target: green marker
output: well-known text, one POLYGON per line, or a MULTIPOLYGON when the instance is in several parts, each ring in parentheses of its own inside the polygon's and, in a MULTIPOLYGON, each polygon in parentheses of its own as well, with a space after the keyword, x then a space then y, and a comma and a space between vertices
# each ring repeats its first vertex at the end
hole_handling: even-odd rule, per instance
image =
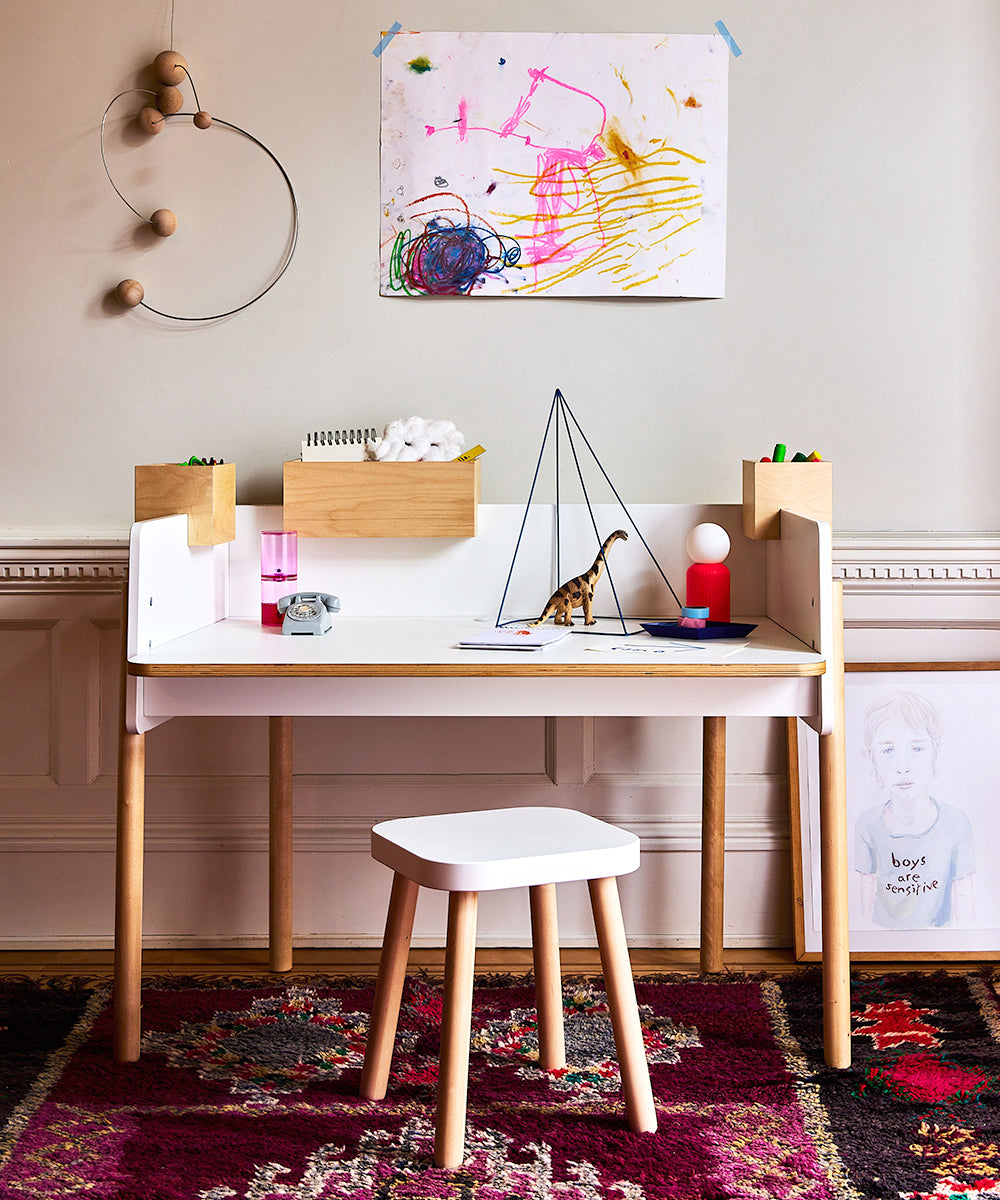
POLYGON ((808 461, 807 456, 801 452, 797 452, 793 457, 792 462, 804 462, 808 461))
POLYGON ((787 446, 784 444, 779 443, 775 445, 771 460, 776 463, 783 462, 785 461, 787 446))

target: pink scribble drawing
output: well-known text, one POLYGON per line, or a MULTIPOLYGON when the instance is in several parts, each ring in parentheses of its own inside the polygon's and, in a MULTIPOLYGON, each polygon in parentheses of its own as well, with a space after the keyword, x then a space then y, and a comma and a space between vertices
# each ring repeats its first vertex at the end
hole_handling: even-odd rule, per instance
POLYGON ((468 100, 463 96, 458 103, 458 122, 442 128, 426 125, 427 136, 454 135, 463 143, 471 132, 520 141, 524 147, 537 153, 537 171, 529 189, 536 202, 530 253, 521 248, 520 265, 534 269, 537 286, 541 268, 557 263, 568 263, 594 254, 608 245, 601 223, 601 199, 594 181, 588 173, 590 165, 607 157, 599 139, 604 133, 607 122, 607 109, 596 96, 553 77, 543 67, 528 70, 532 83, 528 92, 520 98, 512 113, 498 128, 482 125, 468 126, 468 100), (539 88, 544 84, 549 84, 591 101, 599 114, 594 134, 585 145, 549 144, 536 140, 536 134, 519 131, 526 122, 539 88), (595 215, 593 235, 581 241, 568 232, 567 218, 584 210, 591 205, 595 215))

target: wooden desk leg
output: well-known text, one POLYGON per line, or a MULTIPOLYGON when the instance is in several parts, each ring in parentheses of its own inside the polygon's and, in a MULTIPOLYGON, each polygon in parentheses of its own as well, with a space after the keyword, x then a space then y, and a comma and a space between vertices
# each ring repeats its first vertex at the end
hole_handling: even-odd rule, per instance
POLYGON ((833 707, 832 732, 819 738, 820 828, 824 1039, 825 1059, 829 1066, 843 1068, 851 1065, 850 1021, 850 964, 848 922, 848 885, 846 797, 846 770, 844 714, 843 619, 842 583, 835 582, 833 604, 834 648, 827 658, 827 674, 832 677, 833 707))
POLYGON ((115 923, 113 1051, 115 1060, 121 1062, 137 1061, 140 1056, 141 1025, 142 914, 144 816, 145 735, 130 733, 123 724, 120 734, 118 765, 118 793, 116 847, 116 910, 115 923))
POLYGON ((127 583, 121 591, 121 649, 116 833, 113 1055, 117 1062, 135 1062, 140 1058, 144 825, 145 735, 130 732, 125 720, 130 698, 127 673, 129 591, 127 583))
POLYGON ((292 855, 293 849, 292 718, 284 716, 269 717, 269 923, 270 971, 285 972, 292 969, 292 855))
POLYGON ((702 816, 701 913, 701 937, 700 968, 705 974, 723 970, 724 871, 725 845, 726 727, 726 717, 706 715, 703 719, 703 793, 702 816))

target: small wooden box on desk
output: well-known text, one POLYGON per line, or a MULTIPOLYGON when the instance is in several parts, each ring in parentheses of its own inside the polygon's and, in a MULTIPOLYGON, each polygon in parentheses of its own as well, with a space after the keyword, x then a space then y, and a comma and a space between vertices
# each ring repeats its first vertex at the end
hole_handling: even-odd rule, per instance
POLYGON ((236 464, 198 465, 162 463, 135 466, 135 522, 183 513, 188 515, 188 544, 192 546, 216 545, 235 540, 236 464))
POLYGON ((480 496, 480 462, 304 462, 296 460, 284 463, 283 482, 284 528, 296 531, 300 537, 473 537, 477 531, 477 512, 480 496))
POLYGON ((780 511, 784 509, 818 521, 832 522, 832 464, 824 461, 810 462, 766 462, 743 460, 743 534, 752 540, 775 540, 780 538, 780 511))

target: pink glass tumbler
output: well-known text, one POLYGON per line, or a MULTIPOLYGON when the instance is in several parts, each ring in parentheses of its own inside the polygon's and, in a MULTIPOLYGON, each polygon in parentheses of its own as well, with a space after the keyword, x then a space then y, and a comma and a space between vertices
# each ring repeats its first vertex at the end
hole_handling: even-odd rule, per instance
POLYGON ((267 626, 281 626, 283 617, 277 612, 277 603, 280 598, 295 592, 297 583, 297 531, 270 530, 261 532, 261 624, 267 626))

